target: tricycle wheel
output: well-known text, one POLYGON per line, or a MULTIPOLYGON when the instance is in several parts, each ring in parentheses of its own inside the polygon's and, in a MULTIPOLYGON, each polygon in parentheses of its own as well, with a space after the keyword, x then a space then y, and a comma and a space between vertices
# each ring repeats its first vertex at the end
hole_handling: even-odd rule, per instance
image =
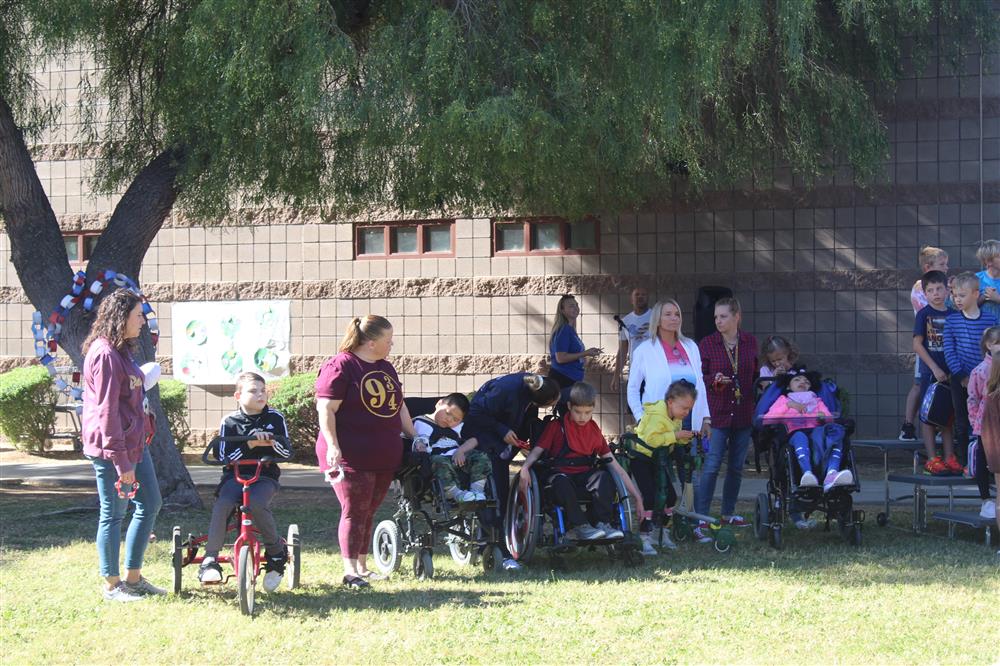
POLYGON ((716 531, 715 535, 714 546, 715 550, 720 553, 727 553, 735 542, 735 535, 730 527, 722 527, 716 531))
POLYGON ((172 533, 172 543, 173 593, 178 595, 181 591, 182 583, 183 553, 183 546, 180 527, 174 525, 172 533))
POLYGON ((432 551, 428 548, 422 548, 415 554, 413 566, 414 575, 420 580, 429 580, 433 578, 434 571, 433 568, 432 551))
POLYGON ((693 535, 693 529, 691 523, 687 517, 676 515, 672 518, 670 527, 674 540, 678 543, 687 541, 693 535))
POLYGON ((298 525, 290 524, 288 530, 286 543, 287 551, 287 568, 286 572, 287 580, 287 587, 291 590, 300 586, 301 566, 301 540, 298 525))
POLYGON ((254 562, 248 545, 242 545, 239 551, 237 563, 238 563, 238 595, 241 612, 245 615, 252 616, 254 612, 255 600, 255 577, 254 562))
POLYGON ((380 522, 376 527, 373 533, 373 546, 372 553, 375 559, 375 563, 381 574, 388 575, 398 570, 400 566, 402 557, 400 533, 399 528, 393 520, 386 519, 380 522))

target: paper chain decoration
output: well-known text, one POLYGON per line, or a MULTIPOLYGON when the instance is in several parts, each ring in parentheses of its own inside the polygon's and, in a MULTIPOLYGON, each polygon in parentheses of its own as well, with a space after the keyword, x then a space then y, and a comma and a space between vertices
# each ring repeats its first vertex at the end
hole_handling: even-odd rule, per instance
POLYGON ((43 321, 41 312, 35 311, 32 318, 32 331, 36 356, 52 376, 56 389, 76 401, 82 401, 81 375, 80 370, 74 366, 70 382, 61 376, 56 366, 56 356, 63 325, 71 309, 81 303, 85 312, 93 311, 95 300, 112 282, 117 287, 127 289, 140 298, 145 319, 150 331, 154 347, 158 344, 159 330, 155 314, 138 285, 129 277, 108 268, 99 272, 89 288, 85 290, 87 275, 82 271, 78 271, 75 275, 72 288, 49 317, 47 321, 43 321))

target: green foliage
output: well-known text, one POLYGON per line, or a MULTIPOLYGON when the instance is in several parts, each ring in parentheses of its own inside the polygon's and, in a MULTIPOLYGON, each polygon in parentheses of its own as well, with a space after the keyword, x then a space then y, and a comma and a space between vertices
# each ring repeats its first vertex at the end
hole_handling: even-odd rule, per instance
POLYGON ((76 44, 93 53, 99 67, 85 95, 83 128, 106 147, 98 170, 104 191, 115 191, 164 148, 178 149, 180 205, 201 216, 224 214, 237 191, 245 205, 280 203, 321 205, 336 214, 392 208, 410 212, 515 212, 574 216, 643 206, 672 191, 767 179, 774 165, 787 165, 808 183, 846 164, 862 182, 874 180, 889 151, 876 101, 891 101, 895 81, 910 58, 918 65, 930 47, 953 59, 997 38, 997 20, 992 4, 978 0, 576 0, 452 0, 444 3, 421 0, 205 0, 187 3, 108 0, 0 1, 0 57, 13 53, 0 84, 0 94, 28 100, 29 48, 76 44))
POLYGON ((317 372, 292 375, 270 387, 268 405, 284 415, 293 447, 293 457, 297 460, 314 460, 313 446, 319 432, 318 415, 316 409, 315 386, 317 372))
POLYGON ((160 393, 160 402, 166 416, 170 430, 178 450, 183 451, 187 445, 191 443, 191 431, 188 421, 188 390, 185 384, 177 380, 164 378, 159 380, 158 385, 160 393))
POLYGON ((53 388, 52 379, 45 367, 38 365, 15 369, 0 375, 0 432, 18 448, 30 451, 43 451, 46 447, 46 438, 52 432, 57 394, 53 388))

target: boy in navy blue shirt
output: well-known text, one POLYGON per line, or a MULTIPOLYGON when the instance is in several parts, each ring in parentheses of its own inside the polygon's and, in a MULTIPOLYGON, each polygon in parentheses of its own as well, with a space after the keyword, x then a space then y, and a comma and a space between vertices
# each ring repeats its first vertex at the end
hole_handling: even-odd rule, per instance
MULTIPOLYGON (((929 304, 917 311, 913 333, 913 348, 920 361, 920 397, 925 394, 932 381, 944 382, 948 381, 948 368, 944 351, 944 331, 947 315, 958 312, 946 306, 947 290, 947 275, 940 271, 928 271, 921 280, 922 290, 929 304)), ((939 428, 923 422, 922 427, 923 440, 928 457, 925 470, 931 474, 961 473, 962 467, 954 455, 953 433, 950 426, 939 428), (936 455, 935 429, 940 429, 945 458, 936 455)))
POLYGON ((980 309, 978 304, 979 290, 979 280, 975 274, 967 272, 956 277, 953 288, 952 298, 957 311, 946 316, 943 338, 945 358, 950 375, 955 417, 954 424, 954 438, 958 455, 964 458, 969 443, 970 425, 968 415, 968 385, 970 372, 982 361, 981 340, 985 330, 999 324, 996 316, 980 309))

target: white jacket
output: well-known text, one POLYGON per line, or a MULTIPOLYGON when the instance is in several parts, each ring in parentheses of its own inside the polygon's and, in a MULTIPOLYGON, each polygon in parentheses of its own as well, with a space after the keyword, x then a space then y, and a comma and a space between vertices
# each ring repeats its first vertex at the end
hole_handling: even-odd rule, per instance
MULTIPOLYGON (((627 394, 629 406, 637 424, 643 415, 643 401, 640 397, 640 387, 645 380, 644 397, 647 402, 663 400, 667 390, 673 380, 671 371, 662 344, 658 338, 644 341, 635 348, 629 372, 627 394)), ((702 372, 702 359, 697 345, 692 339, 682 339, 682 345, 692 366, 696 379, 697 396, 692 412, 692 429, 696 431, 701 429, 703 420, 710 417, 706 389, 702 372)))

